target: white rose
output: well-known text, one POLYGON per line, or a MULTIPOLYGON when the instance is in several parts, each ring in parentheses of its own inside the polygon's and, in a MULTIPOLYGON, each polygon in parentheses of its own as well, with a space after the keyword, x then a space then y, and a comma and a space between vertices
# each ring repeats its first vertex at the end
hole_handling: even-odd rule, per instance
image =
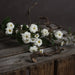
POLYGON ((26 32, 22 34, 22 38, 25 40, 31 38, 31 33, 27 31, 26 32))
POLYGON ((38 31, 38 26, 34 24, 31 24, 30 29, 29 27, 30 32, 35 33, 38 31))
POLYGON ((61 46, 63 46, 65 42, 63 40, 61 43, 61 46))
POLYGON ((8 27, 7 26, 6 31, 5 33, 8 34, 12 34, 13 33, 13 29, 8 27))
POLYGON ((41 49, 38 51, 43 54, 45 52, 43 51, 45 50, 41 49))
POLYGON ((63 35, 62 31, 56 31, 54 34, 57 39, 62 39, 63 37, 63 35))
POLYGON ((19 30, 18 29, 15 31, 16 33, 17 34, 19 30))
POLYGON ((27 28, 30 28, 28 27, 30 26, 26 25, 27 28))
POLYGON ((34 44, 38 46, 41 46, 42 44, 42 40, 41 39, 37 39, 34 44))
POLYGON ((21 26, 21 31, 23 27, 23 25, 19 25, 21 26))
POLYGON ((43 36, 48 36, 49 34, 49 33, 47 29, 43 29, 41 32, 43 36))
POLYGON ((8 22, 7 24, 7 28, 12 28, 12 30, 15 26, 12 22, 8 22))
POLYGON ((22 39, 25 44, 27 44, 31 42, 31 41, 30 37, 29 39, 22 39))
POLYGON ((33 47, 30 47, 29 51, 32 52, 37 52, 38 50, 39 49, 35 46, 31 46, 33 47))
POLYGON ((37 34, 39 33, 35 34, 34 38, 35 36, 35 38, 39 38, 39 34, 37 34))
POLYGON ((35 43, 36 39, 37 38, 31 38, 31 43, 35 43))

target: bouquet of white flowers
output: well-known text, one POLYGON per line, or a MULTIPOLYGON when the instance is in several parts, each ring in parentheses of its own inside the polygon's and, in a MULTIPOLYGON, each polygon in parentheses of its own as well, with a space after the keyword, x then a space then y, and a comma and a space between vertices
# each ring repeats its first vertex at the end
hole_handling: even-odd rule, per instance
POLYGON ((43 47, 46 46, 60 46, 69 45, 71 42, 71 44, 75 44, 75 36, 73 34, 62 29, 56 28, 57 29, 53 29, 53 25, 56 26, 53 24, 54 25, 51 24, 49 29, 49 26, 45 28, 41 28, 39 24, 33 24, 25 25, 27 24, 18 25, 11 22, 9 17, 5 19, 4 19, 3 23, 2 21, 1 29, 5 34, 18 40, 20 43, 25 44, 29 44, 29 51, 33 53, 38 52, 42 54, 44 53, 44 51, 43 47))

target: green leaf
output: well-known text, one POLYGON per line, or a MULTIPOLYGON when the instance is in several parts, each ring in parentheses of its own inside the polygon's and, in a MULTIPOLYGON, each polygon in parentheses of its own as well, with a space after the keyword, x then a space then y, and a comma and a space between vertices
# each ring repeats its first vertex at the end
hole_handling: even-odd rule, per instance
POLYGON ((10 17, 6 17, 2 22, 2 24, 6 24, 6 23, 10 22, 10 17))
POLYGON ((50 41, 48 39, 44 38, 42 38, 43 42, 43 46, 47 47, 50 46, 50 41))
POLYGON ((18 41, 20 44, 24 44, 22 40, 22 38, 20 33, 19 31, 16 35, 17 42, 18 41))
POLYGON ((26 30, 27 32, 28 29, 24 23, 23 26, 22 30, 26 30))
POLYGON ((51 43, 53 47, 55 44, 54 40, 52 38, 51 43))
POLYGON ((54 34, 53 35, 52 39, 57 40, 57 39, 54 34))
POLYGON ((68 32, 70 35, 71 31, 71 27, 69 27, 68 32))
POLYGON ((1 24, 1 28, 4 32, 5 31, 6 25, 9 21, 10 23, 10 17, 6 17, 2 22, 1 24))

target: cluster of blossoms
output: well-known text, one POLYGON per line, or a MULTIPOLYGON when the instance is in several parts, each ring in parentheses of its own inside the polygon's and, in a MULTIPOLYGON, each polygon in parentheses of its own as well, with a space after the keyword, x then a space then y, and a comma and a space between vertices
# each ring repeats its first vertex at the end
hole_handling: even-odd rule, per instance
MULTIPOLYGON (((49 35, 49 31, 46 29, 42 29, 39 33, 39 29, 37 25, 35 24, 31 24, 30 26, 26 25, 26 27, 29 29, 24 32, 19 33, 21 34, 22 40, 25 44, 27 44, 31 43, 32 45, 29 50, 30 52, 34 52, 38 51, 42 53, 43 53, 43 49, 40 49, 40 45, 41 47, 43 43, 42 38, 43 37, 48 36, 49 35)), ((8 22, 10 23, 7 23, 7 28, 4 30, 6 30, 6 34, 10 34, 8 35, 13 34, 13 31, 15 26, 12 22, 8 22)), ((19 26, 21 27, 21 31, 23 27, 23 26, 24 25, 19 26)), ((18 32, 18 30, 14 31, 17 32, 18 32)))
MULTIPOLYGON (((26 29, 25 31, 24 25, 20 25, 20 29, 19 31, 18 26, 16 29, 16 24, 15 26, 12 22, 8 22, 6 25, 5 33, 9 35, 13 35, 13 32, 15 32, 17 36, 18 31, 19 33, 20 31, 21 39, 23 42, 23 43, 28 44, 30 44, 29 51, 32 52, 38 52, 43 53, 44 51, 45 50, 41 49, 41 47, 43 44, 43 39, 41 38, 48 38, 53 36, 53 34, 56 39, 56 40, 54 40, 54 43, 57 43, 57 41, 59 42, 60 40, 60 46, 62 46, 66 43, 67 44, 69 44, 68 39, 67 41, 68 37, 64 37, 64 34, 66 33, 66 35, 69 35, 67 33, 68 32, 64 32, 61 30, 53 30, 53 32, 51 32, 47 29, 46 28, 42 29, 40 29, 39 30, 38 25, 34 24, 29 25, 25 25, 26 29)), ((49 40, 49 41, 53 39, 53 38, 47 40, 49 40)), ((72 36, 71 39, 73 39, 72 36)))
POLYGON ((13 32, 13 30, 15 26, 12 22, 11 22, 7 23, 6 27, 7 26, 6 30, 6 34, 12 34, 13 32))

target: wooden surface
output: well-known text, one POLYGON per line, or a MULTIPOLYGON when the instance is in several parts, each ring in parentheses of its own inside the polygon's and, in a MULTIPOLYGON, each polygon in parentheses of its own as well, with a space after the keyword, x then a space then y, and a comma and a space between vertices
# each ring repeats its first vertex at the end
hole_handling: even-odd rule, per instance
MULTIPOLYGON (((0 75, 75 75, 75 48, 74 46, 68 47, 64 47, 65 50, 60 53, 61 54, 56 54, 52 56, 48 57, 39 57, 37 58, 38 62, 36 63, 32 63, 30 58, 30 54, 32 53, 27 52, 26 54, 25 51, 27 48, 27 46, 20 46, 16 41, 7 39, 3 39, 5 40, 0 40, 0 75)), ((54 49, 50 48, 46 48, 45 51, 51 51, 54 49)))
POLYGON ((57 71, 57 75, 75 75, 75 55, 73 55, 64 59, 59 59, 57 60, 58 64, 57 71))
POLYGON ((5 39, 0 39, 0 58, 8 57, 11 56, 19 54, 26 52, 28 48, 27 45, 21 45, 15 40, 8 39, 4 38, 5 39))
POLYGON ((30 75, 54 75, 54 61, 47 61, 47 62, 39 64, 36 64, 36 67, 35 65, 30 67, 29 68, 30 75))

